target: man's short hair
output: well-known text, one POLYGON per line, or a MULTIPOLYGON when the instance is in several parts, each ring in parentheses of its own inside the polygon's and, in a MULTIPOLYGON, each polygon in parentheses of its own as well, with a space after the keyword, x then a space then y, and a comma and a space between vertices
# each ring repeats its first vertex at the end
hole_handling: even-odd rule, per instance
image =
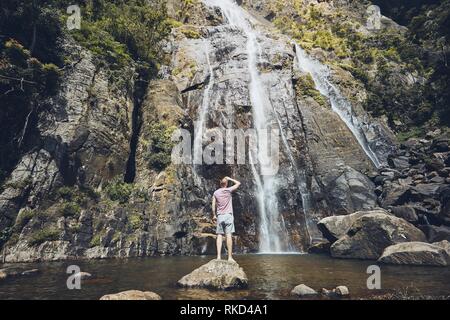
POLYGON ((220 186, 222 187, 226 187, 228 185, 228 181, 224 176, 221 180, 220 178, 220 186))

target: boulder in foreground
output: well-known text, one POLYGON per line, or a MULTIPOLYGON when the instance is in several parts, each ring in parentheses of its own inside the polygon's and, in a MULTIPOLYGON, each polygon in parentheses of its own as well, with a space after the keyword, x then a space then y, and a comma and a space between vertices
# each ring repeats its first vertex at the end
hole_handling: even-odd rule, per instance
POLYGON ((127 290, 129 291, 125 291, 114 294, 110 294, 102 296, 99 300, 162 300, 162 298, 157 294, 153 292, 148 291, 142 292, 144 291, 132 290, 127 290))
POLYGON ((215 259, 198 268, 178 281, 178 285, 185 287, 191 287, 204 288, 228 290, 231 289, 240 289, 248 287, 248 279, 242 268, 235 262, 230 262, 226 260, 219 260, 215 259))
POLYGON ((368 214, 375 213, 379 213, 390 214, 383 209, 375 209, 377 210, 363 211, 359 211, 351 214, 345 215, 333 216, 327 217, 319 221, 317 226, 322 233, 325 238, 332 243, 336 241, 340 238, 346 235, 349 230, 355 221, 361 217, 368 214))
POLYGON ((303 296, 313 296, 318 294, 315 290, 303 284, 299 284, 301 285, 296 286, 291 292, 292 295, 303 296))
POLYGON ((440 243, 432 244, 421 242, 406 242, 387 247, 379 259, 380 262, 390 264, 417 265, 440 266, 446 266, 450 264, 450 256, 449 254, 440 243))
POLYGON ((374 260, 378 259, 383 253, 384 249, 392 245, 405 242, 410 242, 414 241, 425 242, 426 238, 423 232, 405 220, 391 215, 385 214, 381 213, 372 213, 364 215, 356 220, 346 235, 334 243, 331 247, 331 256, 338 258, 373 259, 374 260))

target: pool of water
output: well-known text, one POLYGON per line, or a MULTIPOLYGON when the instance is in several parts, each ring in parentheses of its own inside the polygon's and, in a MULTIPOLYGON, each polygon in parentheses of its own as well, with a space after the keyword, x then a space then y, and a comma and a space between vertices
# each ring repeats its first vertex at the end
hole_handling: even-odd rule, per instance
POLYGON ((381 265, 381 291, 368 290, 366 284, 369 274, 366 273, 367 267, 375 262, 352 260, 339 260, 319 255, 267 255, 237 255, 236 259, 249 278, 249 289, 229 292, 177 288, 176 283, 180 278, 213 258, 209 256, 202 257, 198 256, 156 257, 137 259, 121 259, 81 261, 73 261, 12 265, 0 265, 0 269, 11 266, 27 269, 37 268, 42 272, 33 276, 9 278, 0 282, 0 299, 99 299, 102 295, 132 289, 153 291, 159 294, 165 299, 291 299, 290 292, 294 286, 303 283, 317 290, 324 288, 331 289, 339 285, 347 285, 353 299, 367 298, 377 293, 381 294, 395 290, 405 291, 408 287, 408 292, 414 294, 438 296, 450 296, 450 268, 403 266, 389 266, 381 265), (82 281, 82 290, 68 290, 66 284, 67 277, 66 268, 73 264, 78 265, 82 271, 91 273, 96 278, 82 281))

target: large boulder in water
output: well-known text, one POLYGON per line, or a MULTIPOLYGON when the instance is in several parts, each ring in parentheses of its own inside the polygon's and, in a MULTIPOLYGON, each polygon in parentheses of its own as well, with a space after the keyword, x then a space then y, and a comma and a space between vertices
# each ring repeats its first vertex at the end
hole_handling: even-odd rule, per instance
POLYGON ((334 243, 331 247, 331 255, 338 258, 377 259, 381 256, 385 248, 398 243, 416 241, 425 242, 426 238, 422 231, 418 229, 403 219, 379 212, 380 213, 372 213, 362 216, 355 221, 347 234, 334 243))
MULTIPOLYGON (((440 243, 432 244, 420 242, 407 242, 405 243, 401 243, 387 247, 378 261, 383 263, 394 264, 418 265, 441 266, 446 266, 450 264, 450 256, 448 251, 440 243)), ((448 248, 450 245, 446 240, 448 248)))
POLYGON ((125 291, 114 294, 110 294, 102 296, 99 300, 162 300, 162 298, 157 294, 153 292, 148 291, 142 292, 144 291, 132 290, 127 290, 129 291, 125 291))
POLYGON ((389 214, 388 212, 382 209, 376 209, 378 210, 364 211, 359 211, 348 215, 344 215, 334 216, 327 217, 319 221, 318 228, 322 233, 325 238, 332 243, 336 241, 340 238, 346 235, 355 221, 359 218, 365 215, 373 213, 380 213, 389 214))
POLYGON ((224 260, 219 260, 215 259, 198 268, 178 281, 178 285, 185 287, 198 287, 214 289, 222 289, 222 290, 246 288, 248 284, 248 279, 244 271, 237 263, 224 260))

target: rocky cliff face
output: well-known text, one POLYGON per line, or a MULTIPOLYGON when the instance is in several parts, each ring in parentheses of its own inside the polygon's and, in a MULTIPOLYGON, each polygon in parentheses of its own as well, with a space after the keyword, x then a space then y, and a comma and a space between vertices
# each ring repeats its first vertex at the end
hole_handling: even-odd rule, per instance
MULTIPOLYGON (((169 11, 184 23, 174 28, 164 48, 169 62, 162 66, 158 78, 151 81, 143 100, 135 89, 124 91, 116 90, 101 68, 95 67, 89 52, 71 44, 66 50, 75 52, 73 68, 65 71, 63 84, 57 96, 47 103, 51 107, 39 120, 35 149, 23 156, 2 187, 0 197, 0 228, 5 231, 7 240, 3 247, 5 262, 76 258, 130 257, 169 254, 202 254, 214 252, 214 228, 210 219, 210 200, 219 178, 224 175, 235 176, 244 183, 234 198, 237 246, 239 252, 254 252, 260 249, 262 216, 257 181, 251 165, 176 165, 170 162, 170 134, 177 128, 187 129, 193 136, 195 132, 194 121, 201 121, 207 133, 215 129, 249 129, 255 124, 249 69, 248 34, 235 24, 230 24, 223 12, 211 1, 195 3, 179 18, 178 1, 168 1, 169 11)), ((262 17, 268 1, 257 1, 249 8, 252 30, 257 34, 258 60, 256 65, 262 91, 267 94, 267 125, 281 131, 279 171, 276 175, 276 187, 264 195, 274 201, 278 215, 271 223, 280 235, 282 250, 302 251, 321 237, 315 225, 321 218, 336 214, 346 214, 387 205, 386 199, 394 186, 386 184, 386 189, 377 190, 378 181, 372 172, 376 169, 366 149, 370 149, 379 161, 378 165, 387 166, 389 155, 396 149, 392 135, 382 121, 367 114, 358 98, 366 93, 347 71, 333 67, 325 81, 334 87, 323 93, 315 80, 301 65, 296 47, 289 37, 281 33, 267 20, 262 17), (335 108, 343 98, 350 107, 347 111, 350 126, 335 108), (358 140, 355 131, 363 138, 358 140)), ((317 50, 307 56, 320 63, 322 51, 317 50)))

